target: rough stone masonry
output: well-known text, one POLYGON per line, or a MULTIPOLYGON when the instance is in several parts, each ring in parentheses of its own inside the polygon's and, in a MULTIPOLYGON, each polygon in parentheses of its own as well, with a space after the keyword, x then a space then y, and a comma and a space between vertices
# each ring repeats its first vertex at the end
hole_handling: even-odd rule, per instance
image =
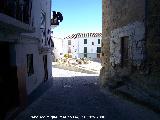
POLYGON ((100 74, 101 85, 105 85, 112 81, 122 80, 122 78, 126 77, 130 78, 134 74, 143 74, 144 78, 152 74, 160 74, 160 63, 159 65, 160 56, 160 8, 158 7, 160 4, 159 0, 103 0, 103 4, 102 8, 103 12, 103 17, 102 24, 103 22, 102 31, 102 51, 101 55, 102 67, 100 74))

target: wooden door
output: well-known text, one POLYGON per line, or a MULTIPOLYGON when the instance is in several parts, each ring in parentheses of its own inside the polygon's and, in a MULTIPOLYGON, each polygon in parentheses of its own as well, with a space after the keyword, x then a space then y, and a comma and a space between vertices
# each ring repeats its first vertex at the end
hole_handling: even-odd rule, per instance
POLYGON ((0 42, 0 74, 0 107, 0 119, 3 119, 5 117, 6 113, 15 108, 19 105, 19 98, 18 85, 17 70, 16 66, 11 66, 10 61, 11 61, 10 54, 10 47, 9 43, 5 42, 0 42))
POLYGON ((128 43, 129 37, 122 37, 121 40, 121 66, 123 67, 127 67, 128 65, 129 58, 128 55, 128 43))

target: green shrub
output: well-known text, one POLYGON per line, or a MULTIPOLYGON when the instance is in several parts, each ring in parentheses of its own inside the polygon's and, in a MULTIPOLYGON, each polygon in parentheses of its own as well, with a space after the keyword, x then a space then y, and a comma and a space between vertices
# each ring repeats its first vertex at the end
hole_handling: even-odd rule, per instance
POLYGON ((72 55, 70 54, 64 54, 64 58, 68 59, 66 58, 72 58, 72 55))
POLYGON ((64 58, 69 58, 69 55, 68 54, 64 54, 64 58))

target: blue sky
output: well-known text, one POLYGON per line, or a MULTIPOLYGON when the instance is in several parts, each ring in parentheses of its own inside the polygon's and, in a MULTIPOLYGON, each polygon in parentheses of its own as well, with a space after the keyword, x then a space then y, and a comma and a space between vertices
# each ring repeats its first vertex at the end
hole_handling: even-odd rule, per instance
POLYGON ((61 12, 63 16, 64 19, 63 20, 60 24, 59 26, 54 29, 54 36, 57 37, 63 38, 73 33, 90 32, 101 32, 102 30, 102 0, 52 0, 52 11, 54 11, 61 12))

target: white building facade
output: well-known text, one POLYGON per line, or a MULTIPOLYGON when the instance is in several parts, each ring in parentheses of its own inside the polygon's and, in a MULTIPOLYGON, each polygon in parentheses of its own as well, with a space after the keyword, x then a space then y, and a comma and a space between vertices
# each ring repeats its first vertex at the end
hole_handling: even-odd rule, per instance
POLYGON ((73 58, 82 58, 84 57, 92 59, 98 59, 100 58, 101 48, 101 44, 102 34, 100 33, 76 33, 78 34, 73 34, 70 36, 66 36, 68 37, 64 38, 63 46, 65 46, 63 50, 64 50, 63 53, 66 54, 71 54, 73 58))

